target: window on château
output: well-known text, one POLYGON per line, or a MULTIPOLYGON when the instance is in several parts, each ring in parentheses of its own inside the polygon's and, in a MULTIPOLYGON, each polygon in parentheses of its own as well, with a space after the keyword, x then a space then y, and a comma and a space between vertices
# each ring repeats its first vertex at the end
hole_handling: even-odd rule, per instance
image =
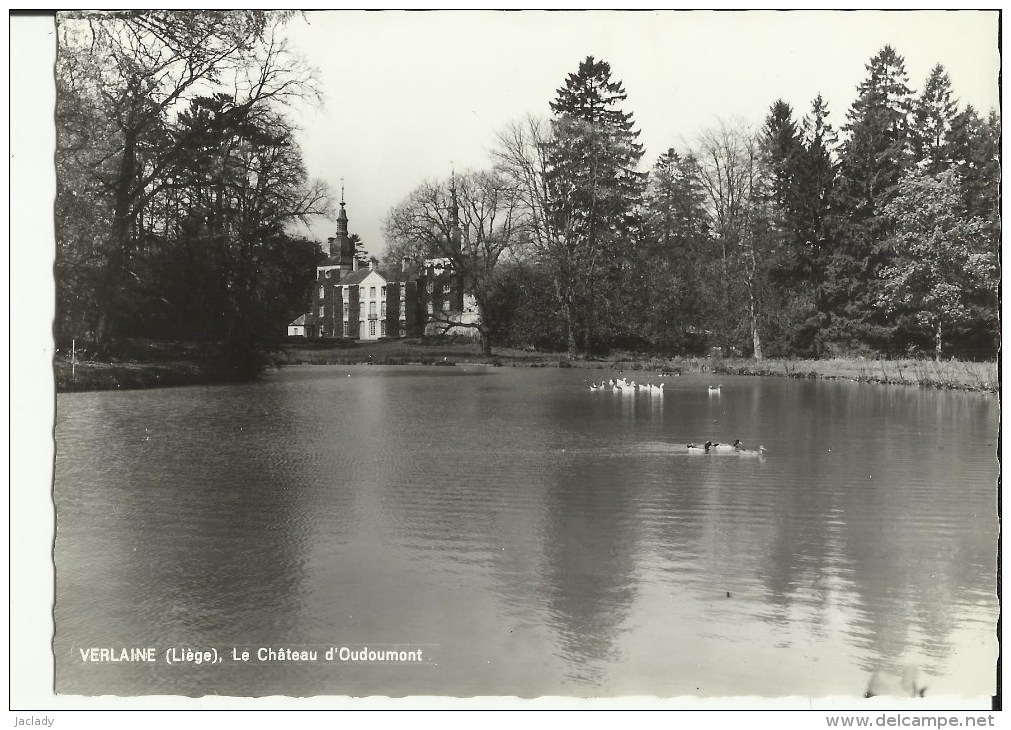
POLYGON ((343 315, 345 319, 348 317, 349 313, 349 304, 346 300, 343 304, 343 315))
POLYGON ((386 288, 385 286, 381 288, 381 295, 382 297, 386 297, 387 293, 387 286, 386 288))
POLYGON ((376 297, 376 287, 372 286, 373 287, 370 287, 369 293, 370 299, 375 299, 376 297))
POLYGON ((376 323, 373 319, 369 324, 369 332, 370 336, 375 336, 376 332, 376 323))
POLYGON ((325 295, 325 290, 324 286, 320 286, 319 293, 320 299, 323 299, 325 295))
POLYGON ((443 301, 443 305, 442 308, 444 312, 448 312, 450 309, 450 301, 447 299, 443 301))
POLYGON ((348 338, 349 334, 349 323, 348 321, 344 321, 343 326, 343 336, 348 338))
POLYGON ((320 306, 319 311, 319 316, 324 318, 325 314, 325 306, 320 306))
POLYGON ((385 321, 386 320, 384 320, 380 322, 380 335, 384 337, 387 335, 387 325, 385 321))
POLYGON ((432 293, 434 289, 434 285, 432 281, 429 281, 426 286, 426 288, 427 292, 432 293))
POLYGON ((384 319, 385 318, 387 314, 387 305, 385 301, 381 301, 381 315, 384 319))
POLYGON ((369 314, 371 317, 375 317, 376 313, 376 302, 372 301, 369 304, 369 314))
POLYGON ((433 315, 434 311, 433 305, 430 301, 427 306, 427 311, 429 315, 433 315))

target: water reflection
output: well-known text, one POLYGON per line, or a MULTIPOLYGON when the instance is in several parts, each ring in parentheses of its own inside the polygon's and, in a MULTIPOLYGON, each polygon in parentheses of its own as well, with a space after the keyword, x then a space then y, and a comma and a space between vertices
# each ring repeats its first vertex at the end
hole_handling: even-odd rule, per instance
POLYGON ((549 619, 559 638, 559 649, 567 664, 568 671, 575 680, 599 687, 606 673, 599 666, 609 659, 614 659, 622 621, 635 596, 636 516, 628 486, 629 473, 620 461, 603 470, 598 464, 590 473, 575 463, 563 463, 556 468, 555 483, 551 485, 547 502, 548 520, 545 545, 546 569, 541 578, 550 609, 549 619))
POLYGON ((994 401, 974 396, 842 383, 726 378, 719 398, 709 396, 703 378, 673 378, 662 398, 589 392, 579 374, 563 371, 364 368, 288 370, 260 385, 60 396, 57 423, 57 686, 60 691, 88 693, 489 694, 859 694, 871 668, 915 663, 939 692, 990 694, 996 653, 994 401), (76 646, 182 643, 244 645, 418 644, 438 660, 424 667, 242 666, 175 671, 162 666, 85 668, 73 657, 76 646), (765 460, 686 453, 684 442, 735 440, 770 447, 765 460))

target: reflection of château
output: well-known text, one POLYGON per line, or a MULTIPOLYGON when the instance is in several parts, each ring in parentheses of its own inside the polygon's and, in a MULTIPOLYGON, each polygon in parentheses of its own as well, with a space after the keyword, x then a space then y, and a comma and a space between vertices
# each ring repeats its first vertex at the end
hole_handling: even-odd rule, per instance
MULTIPOLYGON (((421 266, 410 266, 406 258, 401 261, 400 271, 382 271, 374 257, 364 262, 356 255, 355 246, 348 233, 348 219, 343 199, 338 213, 336 236, 329 238, 324 248, 327 258, 318 265, 309 311, 288 325, 288 336, 316 338, 345 338, 363 340, 417 336, 424 334, 475 334, 473 329, 456 325, 477 322, 476 308, 472 295, 464 292, 461 279, 453 269, 451 259, 447 257, 425 259, 421 266)), ((455 188, 451 213, 453 245, 459 247, 460 233, 455 188)))

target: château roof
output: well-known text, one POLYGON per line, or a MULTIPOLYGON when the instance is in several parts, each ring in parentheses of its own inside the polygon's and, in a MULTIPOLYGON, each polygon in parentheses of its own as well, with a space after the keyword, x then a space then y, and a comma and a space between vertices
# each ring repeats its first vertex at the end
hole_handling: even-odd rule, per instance
POLYGON ((355 285, 360 283, 371 274, 377 274, 385 280, 389 279, 377 269, 366 268, 360 268, 356 271, 350 273, 338 281, 337 284, 342 285, 355 285))

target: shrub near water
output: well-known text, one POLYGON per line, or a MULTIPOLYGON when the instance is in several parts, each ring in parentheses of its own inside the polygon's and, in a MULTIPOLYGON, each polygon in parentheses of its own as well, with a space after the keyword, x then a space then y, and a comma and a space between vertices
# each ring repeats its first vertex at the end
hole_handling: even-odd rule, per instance
POLYGON ((999 384, 996 363, 989 362, 979 363, 956 361, 910 360, 866 360, 858 358, 836 358, 828 360, 767 360, 760 362, 733 359, 714 361, 712 372, 743 375, 760 375, 811 378, 842 379, 863 382, 915 385, 922 387, 997 392, 999 384))

